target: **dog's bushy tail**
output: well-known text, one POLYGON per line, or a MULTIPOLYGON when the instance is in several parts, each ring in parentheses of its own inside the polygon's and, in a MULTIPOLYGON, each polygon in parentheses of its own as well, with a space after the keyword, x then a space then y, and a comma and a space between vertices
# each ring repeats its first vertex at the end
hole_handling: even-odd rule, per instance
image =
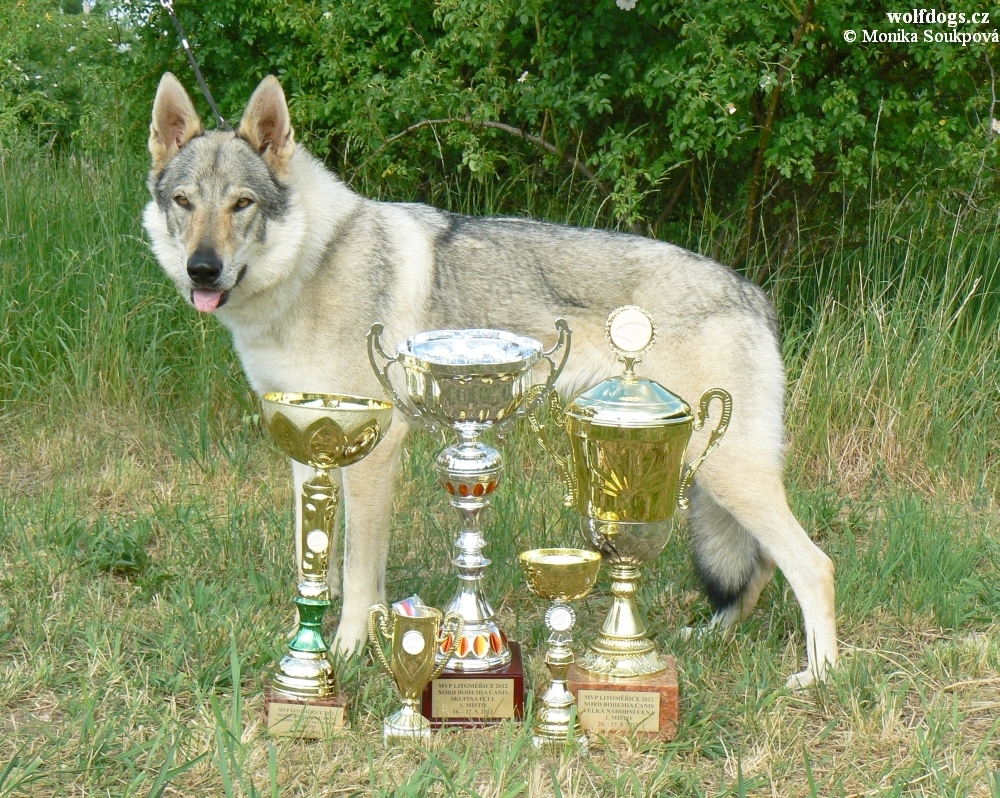
POLYGON ((760 591, 770 578, 774 567, 762 550, 757 540, 723 507, 715 501, 714 497, 695 482, 689 490, 691 509, 688 517, 692 554, 696 570, 703 583, 705 592, 715 612, 716 621, 731 623, 746 617, 752 610, 760 591))

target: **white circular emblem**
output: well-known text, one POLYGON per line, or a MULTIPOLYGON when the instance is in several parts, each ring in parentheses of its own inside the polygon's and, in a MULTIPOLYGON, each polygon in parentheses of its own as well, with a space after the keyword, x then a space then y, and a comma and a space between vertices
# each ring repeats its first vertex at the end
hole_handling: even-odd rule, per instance
POLYGON ((320 553, 325 552, 329 544, 329 538, 327 534, 321 530, 317 529, 308 533, 306 540, 306 546, 311 552, 320 553))
POLYGON ((415 630, 408 630, 402 637, 401 645, 404 651, 411 655, 418 655, 423 651, 426 645, 424 637, 421 633, 415 630))
POLYGON ((643 311, 636 307, 626 307, 614 312, 609 320, 608 334, 612 344, 624 353, 631 353, 640 352, 648 346, 654 334, 654 328, 650 317, 643 311))
POLYGON ((562 607, 556 607, 550 612, 549 619, 549 624, 552 629, 556 631, 564 631, 570 628, 573 624, 573 614, 568 608, 562 607))

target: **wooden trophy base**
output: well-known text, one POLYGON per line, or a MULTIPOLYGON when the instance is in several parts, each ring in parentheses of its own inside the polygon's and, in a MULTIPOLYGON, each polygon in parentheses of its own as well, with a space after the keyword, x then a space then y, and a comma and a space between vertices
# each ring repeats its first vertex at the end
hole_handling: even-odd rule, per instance
POLYGON ((310 739, 325 739, 335 734, 346 726, 345 712, 347 701, 343 695, 322 699, 294 699, 276 692, 270 684, 265 689, 265 702, 264 709, 266 728, 269 734, 276 736, 296 737, 310 739))
POLYGON ((441 675, 426 686, 422 696, 421 710, 435 731, 443 727, 480 728, 495 725, 505 720, 524 720, 524 672, 520 644, 509 642, 512 655, 511 662, 504 667, 490 671, 473 673, 452 671, 446 668, 441 675))
POLYGON ((678 723, 678 684, 675 660, 671 655, 663 658, 668 665, 665 670, 651 676, 624 678, 609 677, 585 672, 575 665, 570 666, 568 674, 568 687, 577 700, 577 718, 584 731, 605 735, 635 733, 642 736, 669 741, 675 736, 678 723))

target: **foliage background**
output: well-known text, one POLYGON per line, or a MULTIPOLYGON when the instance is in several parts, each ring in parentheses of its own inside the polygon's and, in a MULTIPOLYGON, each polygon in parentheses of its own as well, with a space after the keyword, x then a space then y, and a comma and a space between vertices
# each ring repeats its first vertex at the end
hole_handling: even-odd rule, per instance
MULTIPOLYGON (((259 79, 277 73, 289 94, 300 139, 342 174, 384 197, 448 202, 439 187, 452 179, 490 183, 538 169, 555 187, 571 176, 578 184, 549 214, 565 217, 574 192, 593 190, 602 202, 598 223, 685 240, 692 213, 714 230, 715 255, 741 264, 752 247, 765 246, 770 253, 762 280, 781 263, 804 226, 822 236, 835 235, 844 217, 863 218, 873 199, 958 206, 995 189, 998 146, 989 122, 997 113, 993 45, 845 43, 844 31, 892 27, 884 15, 896 6, 860 0, 640 1, 628 12, 607 1, 579 3, 572 0, 397 0, 245 2, 179 2, 175 8, 224 115, 235 121, 259 79)), ((205 109, 167 14, 160 5, 127 0, 85 18, 44 0, 2 0, 0 10, 11 25, 0 46, 0 120, 15 121, 44 141, 66 147, 77 137, 106 146, 112 127, 141 142, 155 82, 165 68, 179 75, 205 109)), ((1000 23, 1000 8, 966 7, 946 10, 985 11, 1000 23)), ((521 213, 524 199, 512 196, 504 212, 521 213)), ((955 29, 990 32, 992 25, 955 29)))

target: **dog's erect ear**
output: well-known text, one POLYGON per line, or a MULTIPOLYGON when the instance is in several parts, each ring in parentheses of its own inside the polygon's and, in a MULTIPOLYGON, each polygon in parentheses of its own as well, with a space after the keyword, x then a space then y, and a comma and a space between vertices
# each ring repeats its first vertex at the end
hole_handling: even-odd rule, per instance
POLYGON ((251 97, 238 128, 238 135, 243 138, 260 153, 269 166, 278 174, 284 174, 295 148, 294 137, 285 96, 278 80, 273 76, 268 76, 259 85, 251 97))
POLYGON ((155 98, 148 147, 152 157, 154 171, 161 171, 169 160, 191 139, 203 132, 203 126, 190 98, 183 87, 173 74, 167 72, 162 76, 155 98))

